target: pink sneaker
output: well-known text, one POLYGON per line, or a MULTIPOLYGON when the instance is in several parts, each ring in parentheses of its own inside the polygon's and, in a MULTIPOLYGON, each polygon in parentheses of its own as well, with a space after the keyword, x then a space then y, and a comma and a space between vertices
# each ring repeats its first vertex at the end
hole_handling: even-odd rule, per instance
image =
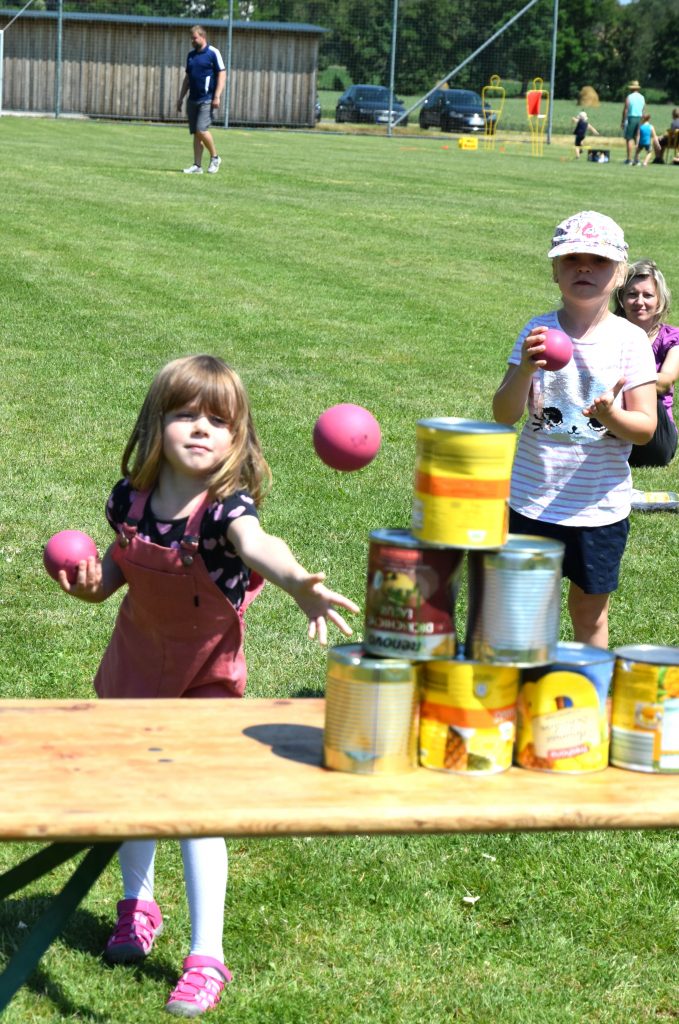
POLYGON ((219 1003, 224 985, 232 980, 232 975, 226 966, 218 960, 210 957, 194 955, 186 958, 183 963, 184 971, 164 1008, 173 1015, 189 1018, 195 1017, 208 1010, 215 1008, 219 1003), (204 973, 200 968, 214 968, 224 977, 222 981, 204 973))
POLYGON ((127 963, 144 959, 150 952, 157 936, 161 934, 163 927, 161 911, 156 902, 133 899, 125 899, 118 902, 117 907, 118 918, 116 926, 107 943, 105 951, 106 960, 113 963, 127 963))

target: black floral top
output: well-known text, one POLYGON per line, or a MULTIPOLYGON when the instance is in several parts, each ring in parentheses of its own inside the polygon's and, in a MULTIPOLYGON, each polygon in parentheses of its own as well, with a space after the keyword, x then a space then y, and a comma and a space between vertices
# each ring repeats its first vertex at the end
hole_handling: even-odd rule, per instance
MULTIPOLYGON (((212 579, 220 590, 237 609, 242 604, 250 577, 250 570, 241 560, 227 537, 227 532, 231 521, 244 515, 258 516, 254 501, 247 491, 239 490, 232 495, 209 505, 201 521, 199 552, 212 579)), ((158 519, 153 515, 150 498, 146 503, 143 515, 138 525, 138 537, 142 540, 164 547, 179 547, 187 522, 187 517, 166 522, 158 519)), ((125 477, 114 486, 106 505, 106 515, 109 523, 116 533, 127 519, 135 493, 125 477)))

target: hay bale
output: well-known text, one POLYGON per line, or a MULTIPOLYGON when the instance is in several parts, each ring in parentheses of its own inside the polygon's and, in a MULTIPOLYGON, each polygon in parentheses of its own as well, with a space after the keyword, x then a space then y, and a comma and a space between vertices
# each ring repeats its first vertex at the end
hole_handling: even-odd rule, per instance
POLYGON ((580 89, 578 96, 578 102, 580 106, 584 108, 591 107, 598 107, 600 104, 600 100, 598 94, 594 88, 590 86, 585 86, 580 89))

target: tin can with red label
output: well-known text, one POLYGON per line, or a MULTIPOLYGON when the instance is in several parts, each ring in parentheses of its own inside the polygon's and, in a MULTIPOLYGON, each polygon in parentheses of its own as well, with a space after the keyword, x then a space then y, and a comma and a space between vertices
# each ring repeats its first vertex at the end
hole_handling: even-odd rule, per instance
POLYGON ((454 657, 456 652, 456 635, 454 609, 462 569, 463 551, 447 548, 433 547, 422 543, 405 529, 382 529, 371 532, 368 565, 364 649, 371 654, 415 660, 454 657))

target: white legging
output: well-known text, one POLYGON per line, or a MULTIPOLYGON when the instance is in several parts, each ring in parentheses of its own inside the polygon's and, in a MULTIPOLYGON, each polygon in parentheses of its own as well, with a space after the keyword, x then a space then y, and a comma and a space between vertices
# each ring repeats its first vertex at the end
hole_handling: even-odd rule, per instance
MULTIPOLYGON (((184 876, 191 923, 191 943, 190 954, 208 956, 223 962, 223 926, 228 867, 226 844, 222 837, 186 839, 180 841, 184 870, 184 876)), ((156 847, 156 840, 127 841, 121 846, 118 854, 123 878, 125 898, 151 901, 154 897, 154 863, 156 847)))

